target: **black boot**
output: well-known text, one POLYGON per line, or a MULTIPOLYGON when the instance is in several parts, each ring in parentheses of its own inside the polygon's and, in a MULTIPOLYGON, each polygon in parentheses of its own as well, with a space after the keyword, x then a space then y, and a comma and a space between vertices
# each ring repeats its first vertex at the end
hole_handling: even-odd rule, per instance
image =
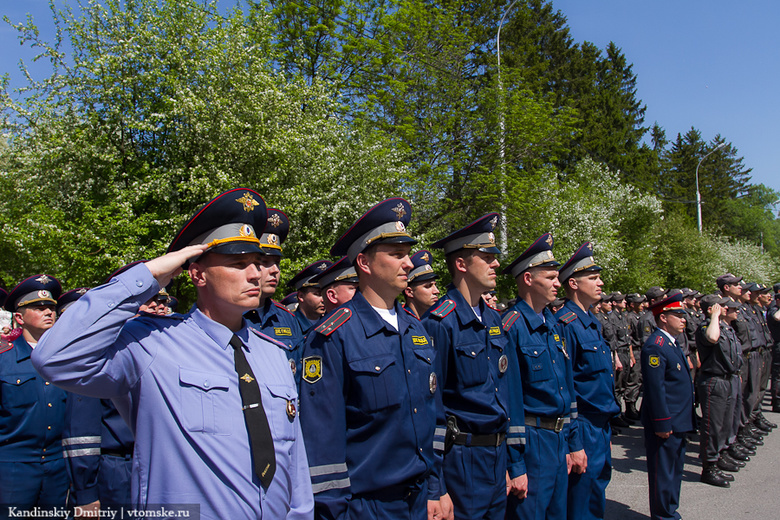
POLYGON ((768 420, 763 414, 764 413, 759 413, 758 416, 758 421, 771 431, 772 430, 777 428, 777 424, 774 423, 768 420))
POLYGON ((636 402, 626 402, 626 410, 624 414, 625 418, 635 421, 639 420, 640 418, 639 412, 636 408, 636 402))
POLYGON ((730 488, 730 483, 718 469, 716 463, 709 462, 704 464, 700 480, 702 482, 713 486, 726 488, 730 488))
POLYGON ((750 456, 743 450, 739 449, 739 445, 735 443, 728 448, 727 453, 734 459, 740 461, 746 462, 750 460, 750 456))
POLYGON ((730 462, 722 455, 717 462, 717 467, 721 470, 730 472, 734 473, 739 471, 740 468, 736 465, 730 462))
POLYGON ((741 469, 746 466, 746 462, 737 459, 733 457, 729 454, 727 450, 724 450, 721 454, 721 459, 728 463, 732 464, 741 469))

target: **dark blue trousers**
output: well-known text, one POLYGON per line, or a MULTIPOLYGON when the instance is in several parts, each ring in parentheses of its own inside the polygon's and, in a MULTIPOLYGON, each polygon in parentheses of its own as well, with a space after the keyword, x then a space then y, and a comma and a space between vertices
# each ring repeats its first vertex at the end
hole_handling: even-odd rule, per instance
POLYGON ((682 516, 676 511, 679 505, 681 484, 685 458, 686 440, 685 433, 672 433, 668 439, 659 438, 654 432, 644 429, 645 446, 647 458, 650 512, 652 520, 679 520, 682 516))
POLYGON ((586 472, 581 474, 570 473, 569 478, 569 486, 567 500, 567 519, 572 520, 595 520, 604 518, 606 503, 606 488, 611 479, 612 468, 611 461, 611 429, 608 421, 602 426, 595 425, 580 414, 579 427, 585 451, 588 458, 586 472))
MULTIPOLYGON (((50 508, 65 507, 67 493, 69 485, 64 459, 56 459, 43 462, 0 462, 0 504, 7 506, 15 506, 21 511, 38 506, 44 508, 50 508)), ((4 506, 0 512, 0 519, 8 517, 8 508, 4 506)))
POLYGON ((504 518, 506 507, 506 487, 507 453, 506 444, 499 447, 466 446, 454 445, 444 460, 444 476, 448 492, 452 500, 455 517, 459 519, 487 520, 504 518))

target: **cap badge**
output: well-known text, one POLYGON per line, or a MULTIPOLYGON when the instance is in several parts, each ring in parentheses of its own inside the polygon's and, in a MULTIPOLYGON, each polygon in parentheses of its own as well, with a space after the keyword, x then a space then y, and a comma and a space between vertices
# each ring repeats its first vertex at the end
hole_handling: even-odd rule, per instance
POLYGON ((251 226, 247 224, 245 224, 240 227, 239 231, 239 235, 243 237, 252 237, 254 236, 254 232, 251 226))
POLYGON ((593 250, 593 245, 590 243, 588 243, 587 246, 588 250, 592 252, 593 250))
POLYGON ((404 216, 406 215, 406 211, 403 204, 399 203, 396 207, 392 208, 392 211, 396 213, 397 217, 399 220, 404 216))
POLYGON ((250 382, 254 381, 254 378, 247 373, 240 377, 240 379, 247 383, 252 383, 250 382))
POLYGON ((51 293, 47 290, 39 290, 38 293, 37 292, 39 298, 47 298, 51 299, 52 298, 51 293))
POLYGON ((271 245, 277 245, 279 240, 277 235, 273 234, 268 234, 267 237, 267 243, 271 245))
POLYGON ((491 244, 495 244, 495 237, 494 233, 490 232, 488 234, 488 239, 491 244))
POLYGON ((496 228, 498 218, 499 217, 495 216, 489 221, 490 227, 491 225, 491 230, 496 228))
POLYGON ((552 235, 551 237, 549 234, 545 241, 551 248, 553 244, 553 242, 552 235))
POLYGON ((430 257, 429 257, 428 253, 424 253, 421 257, 421 258, 424 262, 428 262, 430 257))
POLYGON ((316 267, 317 270, 322 271, 326 270, 328 266, 327 265, 326 263, 323 263, 316 267))
POLYGON ((48 284, 51 280, 51 278, 46 275, 41 275, 40 277, 36 278, 36 281, 42 284, 48 284))
POLYGON ((249 192, 246 192, 241 198, 235 200, 242 204, 244 211, 249 212, 253 211, 254 207, 260 204, 253 198, 249 192))
POLYGON ((267 221, 272 227, 276 228, 280 225, 281 225, 282 221, 278 214, 277 213, 273 213, 272 215, 268 217, 267 221))
POLYGON ((78 294, 83 296, 87 291, 87 289, 85 288, 81 288, 76 291, 77 293, 78 294))
POLYGON ((405 227, 403 223, 404 222, 398 221, 395 224, 396 230, 399 232, 405 232, 405 227))
POLYGON ((432 271, 432 268, 430 264, 425 264, 423 270, 426 271, 432 271))

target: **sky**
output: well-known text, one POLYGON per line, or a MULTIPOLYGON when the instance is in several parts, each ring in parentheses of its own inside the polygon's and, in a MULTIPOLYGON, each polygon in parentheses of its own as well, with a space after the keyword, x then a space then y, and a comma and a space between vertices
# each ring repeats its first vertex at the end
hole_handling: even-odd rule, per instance
MULTIPOLYGON (((780 3, 775 0, 750 0, 742 2, 727 0, 553 0, 553 6, 566 16, 572 37, 578 42, 590 41, 603 50, 611 40, 621 48, 637 77, 637 96, 646 105, 645 126, 651 126, 655 122, 664 128, 670 141, 694 127, 700 131, 704 140, 709 141, 719 134, 737 149, 747 168, 751 168, 752 184, 763 183, 780 193, 780 150, 772 149, 780 134, 780 30, 780 3)), ((35 52, 19 45, 15 31, 5 23, 0 23, 0 73, 10 73, 12 86, 22 86, 24 78, 17 69, 20 58, 29 64, 35 52)), ((23 21, 28 13, 32 14, 45 40, 52 40, 53 30, 47 0, 0 0, 0 13, 15 23, 23 21)))

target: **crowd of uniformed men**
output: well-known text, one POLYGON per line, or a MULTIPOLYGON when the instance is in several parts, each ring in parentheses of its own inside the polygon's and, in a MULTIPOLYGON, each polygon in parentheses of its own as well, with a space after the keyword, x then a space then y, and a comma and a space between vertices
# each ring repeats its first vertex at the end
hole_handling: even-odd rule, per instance
POLYGON ((177 234, 164 256, 123 266, 98 287, 65 292, 53 275, 35 274, 1 296, 15 326, 0 342, 0 518, 18 509, 73 507, 84 517, 121 506, 193 508, 201 518, 463 518, 603 518, 611 470, 610 435, 642 419, 647 455, 652 518, 680 518, 677 509, 687 435, 699 429, 702 482, 726 488, 773 427, 760 411, 771 378, 773 410, 780 408, 780 315, 777 292, 726 273, 717 279, 718 295, 653 287, 644 294, 605 293, 591 242, 585 242, 563 265, 553 256, 553 237, 546 233, 500 270, 494 232, 499 215, 491 212, 429 246, 443 253, 452 282, 441 296, 430 250, 410 251, 416 242, 407 229, 413 212, 407 200, 392 198, 373 206, 340 237, 330 252, 338 261, 320 260, 300 271, 287 284, 293 291, 282 304, 273 300, 280 280, 279 262, 290 225, 284 212, 266 207, 260 194, 239 187, 210 200, 177 234), (197 304, 185 314, 172 313, 166 285, 186 269, 197 290, 197 304), (500 315, 495 300, 496 277, 512 276, 518 295, 500 315))

